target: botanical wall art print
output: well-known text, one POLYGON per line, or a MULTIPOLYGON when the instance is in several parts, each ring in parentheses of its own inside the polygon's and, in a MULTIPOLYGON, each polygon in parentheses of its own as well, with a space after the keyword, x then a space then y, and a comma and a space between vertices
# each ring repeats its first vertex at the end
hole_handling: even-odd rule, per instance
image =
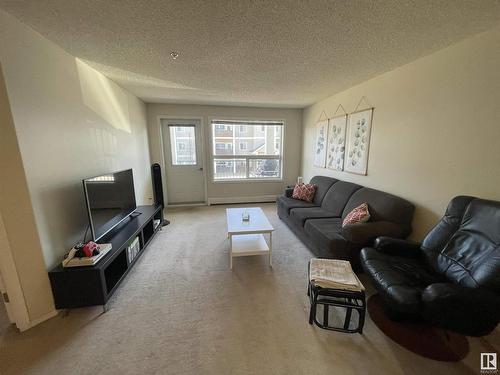
POLYGON ((326 156, 327 139, 328 123, 328 119, 323 121, 319 121, 316 125, 316 136, 314 148, 314 166, 325 168, 326 156))
POLYGON ((327 160, 326 164, 327 168, 335 170, 342 171, 344 167, 344 161, 346 137, 347 114, 329 119, 328 137, 327 148, 327 160))
POLYGON ((349 115, 348 136, 345 159, 345 164, 344 169, 348 172, 365 175, 367 174, 367 169, 371 130, 372 122, 373 108, 352 113, 349 115))

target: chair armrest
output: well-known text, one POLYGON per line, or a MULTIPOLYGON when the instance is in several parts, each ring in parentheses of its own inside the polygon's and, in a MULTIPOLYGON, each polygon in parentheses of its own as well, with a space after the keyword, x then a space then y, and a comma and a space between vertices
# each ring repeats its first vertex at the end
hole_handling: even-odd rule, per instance
POLYGON ((390 255, 394 255, 410 257, 417 257, 422 254, 419 243, 413 241, 396 238, 381 236, 376 239, 374 243, 374 248, 379 251, 390 255))
POLYGON ((386 221, 376 221, 370 222, 353 224, 342 227, 342 236, 352 243, 367 244, 369 243, 379 236, 402 237, 404 234, 404 228, 400 225, 386 221))
POLYGON ((293 194, 294 186, 287 186, 284 193, 286 197, 291 198, 293 194))
POLYGON ((427 287, 422 293, 423 311, 424 318, 440 326, 466 335, 477 336, 482 336, 487 334, 494 330, 500 320, 500 295, 483 288, 469 288, 450 283, 435 283, 427 287))

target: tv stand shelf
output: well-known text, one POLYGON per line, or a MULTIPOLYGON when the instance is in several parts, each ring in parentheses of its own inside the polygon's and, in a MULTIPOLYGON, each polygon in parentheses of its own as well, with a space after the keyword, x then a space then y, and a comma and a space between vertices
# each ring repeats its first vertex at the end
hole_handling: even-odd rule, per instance
POLYGON ((139 206, 135 212, 141 215, 132 215, 121 223, 98 242, 112 244, 112 250, 107 254, 94 266, 88 266, 65 268, 60 265, 50 271, 49 275, 55 302, 56 309, 73 308, 100 305, 104 306, 141 255, 152 239, 161 228, 163 221, 163 215, 162 206, 139 206), (140 251, 134 259, 128 260, 126 248, 137 237, 139 237, 140 251), (160 224, 155 227, 154 220, 160 220, 160 224))

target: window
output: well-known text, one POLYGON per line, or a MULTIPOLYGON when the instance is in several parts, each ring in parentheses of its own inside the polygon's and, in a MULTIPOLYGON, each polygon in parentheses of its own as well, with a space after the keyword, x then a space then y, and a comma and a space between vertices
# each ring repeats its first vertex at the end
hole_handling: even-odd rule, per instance
POLYGON ((170 133, 171 155, 172 165, 197 165, 196 156, 195 129, 194 125, 180 125, 178 126, 169 126, 170 133))
POLYGON ((242 121, 212 120, 213 166, 213 180, 218 181, 264 179, 282 179, 282 145, 283 121, 242 121))

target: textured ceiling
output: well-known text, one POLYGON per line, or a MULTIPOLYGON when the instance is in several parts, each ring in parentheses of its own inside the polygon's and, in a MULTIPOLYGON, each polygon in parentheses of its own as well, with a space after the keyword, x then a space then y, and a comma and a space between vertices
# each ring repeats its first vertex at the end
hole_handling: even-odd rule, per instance
POLYGON ((500 23, 500 1, 496 0, 364 0, 264 0, 204 0, 136 0, 0 0, 1 7, 74 55, 82 59, 147 102, 162 102, 257 105, 291 107, 302 107, 476 33, 489 29, 500 23), (171 50, 180 53, 177 60, 170 59, 171 50))

